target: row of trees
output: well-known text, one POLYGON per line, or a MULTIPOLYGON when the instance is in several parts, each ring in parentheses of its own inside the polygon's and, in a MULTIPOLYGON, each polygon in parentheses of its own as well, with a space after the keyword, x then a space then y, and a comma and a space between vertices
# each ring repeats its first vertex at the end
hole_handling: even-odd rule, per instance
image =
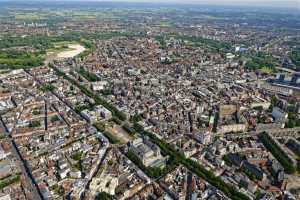
POLYGON ((52 65, 50 65, 57 73, 59 76, 63 76, 66 80, 70 81, 73 85, 75 85, 85 94, 94 100, 97 105, 102 105, 106 108, 111 111, 113 115, 120 119, 121 121, 125 121, 127 118, 125 114, 117 109, 117 108, 102 98, 96 94, 93 93, 93 92, 82 85, 81 85, 75 80, 66 75, 66 74, 58 69, 52 65))
POLYGON ((281 164, 284 168, 285 172, 289 174, 293 174, 296 170, 296 169, 291 160, 288 156, 268 134, 264 132, 259 135, 260 140, 262 141, 264 145, 272 154, 281 164))
POLYGON ((82 105, 78 105, 74 108, 75 112, 80 113, 82 113, 80 112, 87 109, 90 110, 93 108, 93 104, 86 104, 82 105))
POLYGON ((5 180, 0 180, 0 188, 1 190, 5 187, 9 185, 20 181, 20 176, 18 173, 17 175, 11 176, 7 178, 3 179, 5 180))
POLYGON ((100 80, 98 76, 93 73, 90 72, 84 69, 84 67, 80 66, 82 67, 80 67, 77 69, 75 70, 86 79, 91 82, 95 82, 100 80))
POLYGON ((162 168, 152 167, 145 167, 142 162, 135 154, 133 151, 129 150, 126 154, 127 157, 136 165, 144 172, 150 177, 153 178, 158 178, 164 175, 174 168, 175 168, 176 164, 173 160, 169 160, 166 167, 162 168))
POLYGON ((130 127, 131 126, 127 123, 126 123, 122 125, 122 128, 130 135, 134 136, 136 134, 134 129, 130 127))
POLYGON ((245 195, 244 194, 239 192, 235 189, 233 187, 229 186, 223 181, 218 177, 215 176, 213 172, 207 170, 197 162, 191 159, 187 158, 182 154, 179 153, 163 140, 160 139, 153 134, 142 129, 144 128, 137 124, 134 124, 134 129, 138 132, 149 137, 151 141, 158 145, 163 153, 170 156, 170 158, 174 160, 174 162, 179 163, 183 165, 188 169, 193 172, 200 177, 201 177, 217 188, 224 192, 228 197, 234 200, 248 200, 249 198, 245 195))
POLYGON ((95 200, 112 200, 115 198, 113 196, 109 194, 104 192, 101 192, 96 196, 95 200))
POLYGON ((54 90, 55 88, 53 85, 49 84, 45 84, 43 85, 39 88, 39 89, 44 92, 49 92, 54 90))

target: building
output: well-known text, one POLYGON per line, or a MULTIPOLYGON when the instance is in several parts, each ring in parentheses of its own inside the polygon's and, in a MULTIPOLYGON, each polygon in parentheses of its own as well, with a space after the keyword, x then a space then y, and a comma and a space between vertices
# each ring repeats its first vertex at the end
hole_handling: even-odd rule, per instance
POLYGON ((211 132, 203 132, 205 133, 200 133, 194 134, 194 139, 198 142, 205 145, 209 144, 211 142, 212 138, 211 132))
POLYGON ((98 105, 93 108, 93 110, 86 109, 82 111, 81 112, 81 113, 85 119, 92 123, 94 123, 98 121, 111 119, 112 118, 112 114, 111 111, 110 111, 103 106, 102 105, 98 105))
POLYGON ((244 161, 242 165, 242 169, 243 168, 246 170, 250 173, 254 175, 256 179, 261 180, 265 179, 266 177, 266 175, 262 172, 264 171, 262 171, 253 164, 249 163, 248 161, 244 161))
POLYGON ((234 132, 245 132, 247 129, 247 125, 245 124, 234 124, 230 125, 223 125, 219 128, 217 132, 219 133, 217 134, 222 134, 234 132))
POLYGON ((130 144, 130 148, 129 149, 135 153, 135 155, 139 157, 139 158, 146 167, 157 167, 161 168, 165 167, 167 159, 167 157, 164 157, 161 155, 159 147, 148 140, 148 138, 144 137, 146 138, 140 138, 136 139, 130 144))
POLYGON ((298 95, 300 94, 300 74, 296 73, 295 73, 291 75, 283 74, 277 74, 276 78, 268 80, 269 83, 273 86, 284 88, 288 91, 289 91, 298 95))
POLYGON ((274 178, 275 178, 275 182, 278 183, 282 183, 284 179, 284 168, 282 166, 277 160, 273 159, 271 162, 271 172, 274 178))
POLYGON ((237 113, 237 106, 235 105, 220 105, 220 116, 221 118, 227 116, 234 114, 236 111, 237 113))
POLYGON ((293 90, 289 88, 279 86, 275 85, 272 85, 268 83, 262 83, 264 84, 260 84, 259 83, 258 88, 267 90, 268 91, 272 93, 279 94, 286 96, 292 96, 293 94, 293 90))
POLYGON ((106 86, 108 83, 107 81, 96 81, 98 82, 93 82, 91 83, 91 87, 93 91, 99 91, 104 90, 106 86))
POLYGON ((92 191, 105 192, 111 195, 115 195, 115 189, 117 188, 118 184, 118 177, 115 176, 110 174, 105 174, 103 175, 102 175, 98 178, 93 178, 91 183, 90 186, 90 187, 92 191))
POLYGON ((288 117, 288 114, 279 108, 278 107, 274 107, 272 111, 272 116, 275 120, 275 122, 281 121, 285 121, 288 117))

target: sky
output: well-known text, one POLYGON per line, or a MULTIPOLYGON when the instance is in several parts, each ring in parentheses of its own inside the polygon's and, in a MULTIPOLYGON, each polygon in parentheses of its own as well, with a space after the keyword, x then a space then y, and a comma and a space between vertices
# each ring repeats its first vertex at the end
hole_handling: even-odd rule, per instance
MULTIPOLYGON (((119 2, 140 2, 161 3, 172 3, 191 4, 195 4, 216 5, 222 5, 253 6, 262 6, 271 7, 294 8, 298 8, 300 13, 300 0, 47 0, 50 1, 57 1, 61 2, 66 1, 97 1, 102 2, 100 1, 119 2)), ((17 1, 21 2, 27 0, 6 0, 12 2, 17 1)), ((5 0, 0 0, 0 2, 5 1, 5 0)))
MULTIPOLYGON (((260 6, 281 7, 288 7, 293 8, 298 7, 296 8, 300 9, 300 0, 95 0, 98 1, 113 1, 136 2, 140 2, 163 3, 161 2, 170 3, 179 3, 198 4, 217 5, 237 5, 256 6, 260 6)), ((80 1, 84 1, 86 0, 82 0, 80 1)))
MULTIPOLYGON (((112 1, 120 1, 129 2, 127 1, 136 2, 157 2, 176 3, 185 3, 200 4, 219 5, 238 5, 257 6, 262 6, 281 7, 290 7, 294 8, 296 7, 300 8, 300 0, 109 0, 112 1)), ((97 0, 100 1, 102 0, 97 0)))

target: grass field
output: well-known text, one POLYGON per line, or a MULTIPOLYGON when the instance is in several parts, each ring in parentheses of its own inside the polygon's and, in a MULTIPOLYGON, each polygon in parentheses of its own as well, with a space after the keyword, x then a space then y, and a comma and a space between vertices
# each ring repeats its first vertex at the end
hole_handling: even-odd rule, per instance
POLYGON ((171 27, 171 23, 167 21, 161 21, 159 25, 162 27, 171 27))
POLYGON ((271 68, 269 68, 265 66, 261 68, 260 71, 264 73, 269 74, 273 73, 275 71, 271 68))

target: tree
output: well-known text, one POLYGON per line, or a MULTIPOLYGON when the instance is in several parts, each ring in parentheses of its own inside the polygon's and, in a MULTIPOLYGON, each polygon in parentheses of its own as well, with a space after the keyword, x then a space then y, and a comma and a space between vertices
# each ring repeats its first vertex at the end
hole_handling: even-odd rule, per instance
POLYGON ((99 193, 96 197, 95 200, 113 200, 114 199, 113 196, 105 192, 103 192, 99 193))
POLYGON ((263 133, 258 136, 264 145, 272 154, 281 164, 283 167, 286 173, 291 174, 293 174, 296 170, 294 165, 293 167, 293 163, 286 153, 285 153, 267 133, 263 133))

